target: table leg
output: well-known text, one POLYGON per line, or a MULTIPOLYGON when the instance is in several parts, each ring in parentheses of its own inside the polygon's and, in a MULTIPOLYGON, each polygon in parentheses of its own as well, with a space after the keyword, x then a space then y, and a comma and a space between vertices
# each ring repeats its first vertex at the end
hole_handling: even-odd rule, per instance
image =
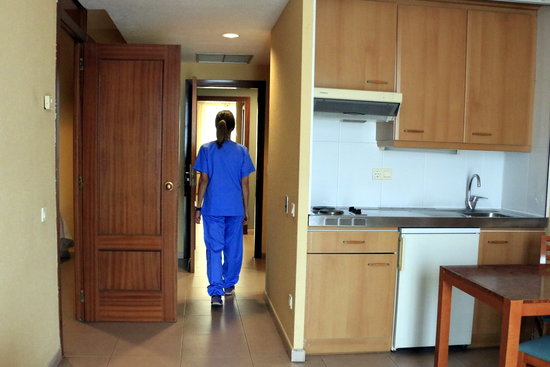
POLYGON ((447 367, 448 363, 449 335, 450 329, 451 298, 452 294, 452 287, 446 279, 444 270, 440 269, 438 304, 437 329, 436 332, 436 343, 434 365, 436 367, 447 367))
POLYGON ((505 301, 502 310, 502 320, 500 348, 499 367, 508 367, 517 366, 518 348, 520 337, 520 333, 522 314, 522 301, 505 301))

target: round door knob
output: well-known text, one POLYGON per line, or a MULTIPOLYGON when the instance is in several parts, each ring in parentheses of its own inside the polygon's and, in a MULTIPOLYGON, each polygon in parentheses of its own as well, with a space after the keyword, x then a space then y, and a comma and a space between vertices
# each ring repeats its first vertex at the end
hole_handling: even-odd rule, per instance
POLYGON ((172 191, 174 187, 174 183, 169 181, 165 183, 165 189, 168 191, 172 191))

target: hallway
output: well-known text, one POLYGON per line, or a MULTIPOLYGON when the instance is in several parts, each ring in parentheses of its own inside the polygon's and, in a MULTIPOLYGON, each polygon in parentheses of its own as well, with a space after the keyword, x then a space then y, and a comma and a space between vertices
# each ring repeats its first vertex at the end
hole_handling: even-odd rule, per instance
MULTIPOLYGON (((396 353, 385 353, 333 356, 308 356, 306 364, 290 362, 264 301, 265 261, 253 259, 253 236, 248 234, 245 238, 245 248, 243 268, 235 296, 225 298, 223 308, 212 309, 205 288, 207 284, 204 257, 204 243, 197 241, 197 253, 196 274, 191 274, 180 270, 178 274, 178 321, 174 323, 82 323, 74 320, 73 292, 73 260, 61 263, 62 285, 64 353, 65 357, 59 367, 204 367, 208 366, 227 367, 281 367, 285 366, 320 367, 358 366, 377 367, 431 367, 433 363, 433 351, 400 351, 396 353)), ((469 351, 456 351, 451 353, 450 367, 488 367, 497 365, 498 349, 480 349, 469 351)), ((197 239, 202 239, 202 230, 198 227, 197 239)))

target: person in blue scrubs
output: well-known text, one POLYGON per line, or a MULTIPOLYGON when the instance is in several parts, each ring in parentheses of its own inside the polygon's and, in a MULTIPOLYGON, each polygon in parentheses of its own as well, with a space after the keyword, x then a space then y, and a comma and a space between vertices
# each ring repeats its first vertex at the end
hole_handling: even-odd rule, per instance
POLYGON ((250 155, 245 147, 230 140, 231 131, 235 128, 235 120, 233 114, 225 109, 217 114, 215 121, 217 140, 202 145, 193 168, 200 173, 197 202, 195 208, 195 223, 200 224, 202 215, 204 230, 204 239, 206 246, 207 272, 209 283, 207 289, 210 296, 212 306, 223 306, 222 296, 228 296, 234 293, 235 285, 238 281, 242 264, 243 244, 243 225, 247 224, 248 218, 248 200, 249 190, 248 176, 255 171, 250 155))

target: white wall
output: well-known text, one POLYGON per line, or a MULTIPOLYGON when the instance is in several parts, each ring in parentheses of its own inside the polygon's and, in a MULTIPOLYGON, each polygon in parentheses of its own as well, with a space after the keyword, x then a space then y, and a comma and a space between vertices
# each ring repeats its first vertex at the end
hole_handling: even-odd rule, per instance
POLYGON ((538 12, 537 49, 537 64, 535 80, 535 90, 533 124, 532 149, 531 153, 507 153, 505 157, 505 166, 503 204, 506 208, 539 215, 545 215, 548 169, 548 156, 550 121, 550 7, 541 7, 538 12))
POLYGON ((377 146, 375 136, 376 124, 372 122, 360 123, 341 123, 341 118, 331 114, 315 113, 313 125, 311 195, 311 205, 325 205, 371 207, 404 207, 459 208, 464 207, 467 180, 474 172, 480 175, 483 185, 479 188, 474 185, 473 194, 488 197, 488 199, 479 201, 478 208, 501 208, 501 203, 505 152, 460 151, 456 154, 435 150, 380 150, 377 146), (393 180, 372 180, 372 168, 392 168, 393 180))

